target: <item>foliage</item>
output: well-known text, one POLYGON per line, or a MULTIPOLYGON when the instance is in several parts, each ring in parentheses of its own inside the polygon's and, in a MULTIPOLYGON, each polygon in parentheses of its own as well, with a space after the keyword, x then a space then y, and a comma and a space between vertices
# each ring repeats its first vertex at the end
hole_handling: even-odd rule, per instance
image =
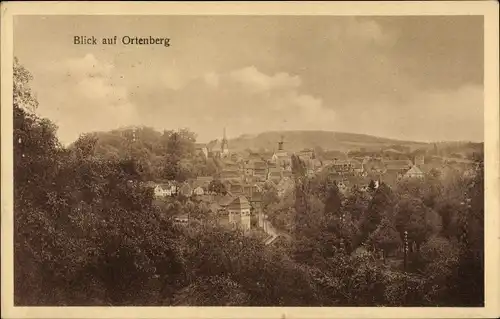
POLYGON ((226 186, 218 179, 215 179, 211 181, 208 187, 208 190, 216 194, 221 194, 225 195, 227 192, 226 186))
POLYGON ((369 238, 369 242, 376 248, 382 250, 385 257, 388 253, 393 251, 400 247, 401 247, 402 241, 399 234, 388 218, 384 218, 376 230, 371 234, 369 238))

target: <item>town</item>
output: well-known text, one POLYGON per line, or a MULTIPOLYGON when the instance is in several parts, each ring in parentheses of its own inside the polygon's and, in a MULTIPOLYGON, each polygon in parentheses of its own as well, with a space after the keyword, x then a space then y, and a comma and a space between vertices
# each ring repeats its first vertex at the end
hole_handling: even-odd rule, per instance
MULTIPOLYGON (((211 176, 201 176, 181 182, 173 181, 159 182, 148 182, 149 186, 154 187, 154 194, 157 199, 179 196, 200 203, 205 203, 221 224, 240 228, 246 231, 252 229, 252 219, 257 220, 256 226, 266 232, 268 236, 263 240, 270 245, 278 236, 276 229, 267 220, 267 215, 262 208, 262 194, 267 187, 275 188, 280 199, 288 193, 293 192, 295 186, 292 170, 291 156, 295 155, 304 162, 307 170, 307 176, 311 177, 317 174, 326 174, 335 179, 338 189, 343 195, 347 195, 353 187, 367 193, 371 183, 375 190, 381 182, 394 188, 399 181, 421 179, 428 175, 439 175, 442 179, 451 174, 460 174, 466 177, 473 177, 476 168, 473 160, 461 158, 449 158, 436 155, 429 155, 427 151, 414 152, 410 154, 391 148, 383 149, 370 156, 361 156, 355 152, 353 157, 346 153, 343 158, 318 157, 313 149, 305 149, 298 152, 286 151, 284 137, 279 141, 274 152, 232 152, 224 128, 223 137, 210 145, 199 143, 195 143, 195 151, 207 160, 215 160, 222 164, 221 169, 211 176)), ((174 216, 175 223, 182 225, 189 224, 189 213, 174 216)))

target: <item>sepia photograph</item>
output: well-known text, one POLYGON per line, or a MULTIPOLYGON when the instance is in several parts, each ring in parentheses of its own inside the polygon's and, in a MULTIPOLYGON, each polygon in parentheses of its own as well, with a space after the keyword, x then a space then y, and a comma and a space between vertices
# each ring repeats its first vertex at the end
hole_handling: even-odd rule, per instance
MULTIPOLYGON (((485 308, 488 285, 496 285, 485 276, 486 258, 485 205, 498 227, 498 206, 486 204, 485 171, 498 183, 498 164, 488 171, 487 163, 498 162, 498 136, 489 137, 490 156, 486 144, 488 127, 498 134, 498 104, 487 106, 485 91, 485 16, 480 14, 329 14, 209 14, 170 14, 166 12, 114 14, 110 11, 102 14, 12 14, 9 104, 5 103, 2 85, 2 115, 9 114, 9 126, 2 125, 2 185, 10 183, 9 193, 2 191, 2 224, 10 221, 11 271, 9 277, 13 307, 247 307, 247 317, 258 307, 350 307, 485 308), (488 107, 493 109, 493 119, 485 115, 488 107)), ((498 232, 495 228, 488 250, 498 252, 498 232)))

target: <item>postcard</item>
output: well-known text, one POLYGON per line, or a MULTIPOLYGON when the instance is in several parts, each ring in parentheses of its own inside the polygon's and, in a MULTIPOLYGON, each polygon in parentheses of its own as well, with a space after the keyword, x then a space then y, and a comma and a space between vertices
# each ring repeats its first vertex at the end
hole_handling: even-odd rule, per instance
POLYGON ((19 318, 483 318, 500 316, 499 155, 498 3, 485 1, 401 2, 11 2, 2 4, 2 144, 2 318, 19 318))

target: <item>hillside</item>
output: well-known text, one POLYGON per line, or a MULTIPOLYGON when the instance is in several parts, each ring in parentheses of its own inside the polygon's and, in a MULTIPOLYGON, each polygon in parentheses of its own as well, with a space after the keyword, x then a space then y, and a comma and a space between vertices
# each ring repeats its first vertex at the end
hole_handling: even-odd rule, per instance
MULTIPOLYGON (((253 151, 260 151, 264 150, 270 152, 277 149, 279 141, 283 138, 285 150, 296 152, 307 148, 311 149, 320 148, 326 151, 338 152, 340 155, 349 151, 379 151, 384 149, 384 153, 401 154, 417 150, 424 151, 430 155, 450 156, 456 158, 468 158, 474 153, 482 153, 483 143, 465 142, 465 141, 429 143, 412 141, 407 141, 378 137, 369 135, 327 131, 269 131, 253 135, 245 134, 235 138, 229 139, 229 149, 234 152, 241 152, 249 149, 253 151)), ((94 136, 98 139, 97 148, 121 156, 131 150, 130 141, 133 135, 137 137, 133 147, 138 153, 152 153, 159 156, 164 152, 170 131, 160 132, 148 127, 127 127, 106 132, 93 132, 94 136)), ((190 131, 186 131, 181 134, 188 140, 194 141, 195 136, 190 131)), ((206 144, 212 147, 216 144, 216 140, 206 144)))
POLYGON ((253 135, 244 135, 229 140, 230 149, 234 151, 240 151, 248 149, 256 150, 263 149, 271 151, 277 148, 277 144, 283 136, 285 149, 292 151, 298 151, 307 148, 314 148, 319 147, 325 150, 336 150, 344 152, 351 150, 358 150, 363 148, 367 150, 372 150, 397 146, 407 147, 411 149, 422 148, 429 148, 431 144, 422 142, 404 141, 378 137, 368 135, 326 131, 271 131, 253 135))

